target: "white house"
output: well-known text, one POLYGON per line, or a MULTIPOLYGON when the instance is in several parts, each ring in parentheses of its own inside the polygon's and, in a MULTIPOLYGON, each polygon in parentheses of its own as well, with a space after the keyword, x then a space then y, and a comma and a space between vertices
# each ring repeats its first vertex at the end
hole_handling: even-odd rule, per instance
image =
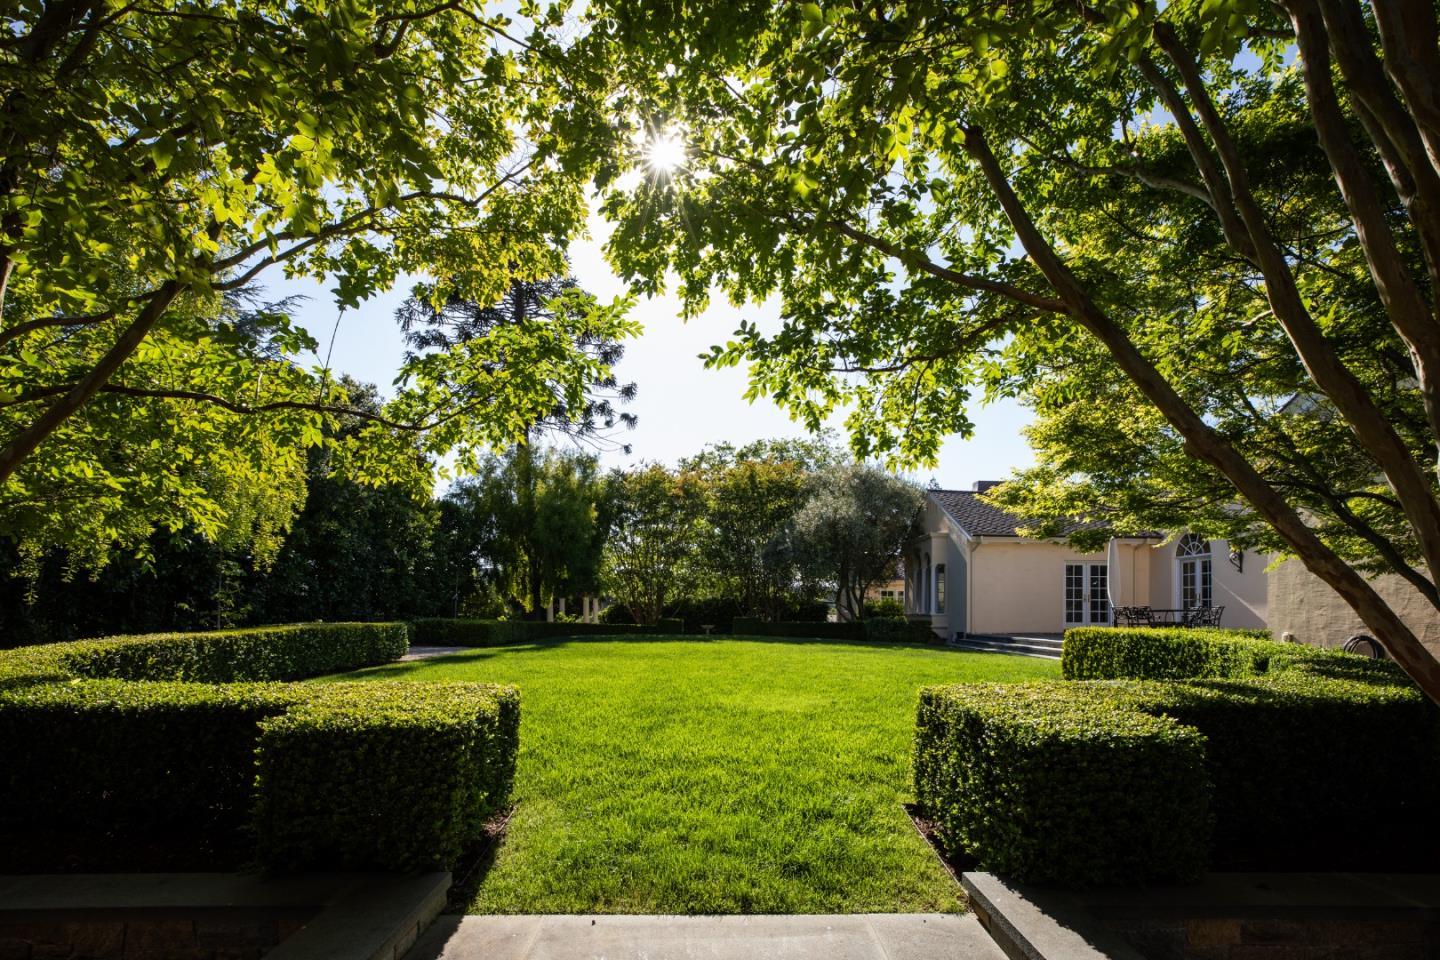
POLYGON ((1019 535, 1020 519, 981 500, 979 494, 997 482, 981 481, 971 490, 928 490, 919 537, 905 546, 904 557, 906 612, 913 619, 926 621, 942 637, 1060 633, 1070 626, 1111 624, 1115 607, 1148 606, 1161 618, 1194 607, 1222 608, 1222 627, 1265 627, 1267 622, 1267 577, 1265 556, 1249 551, 1232 550, 1225 540, 1206 541, 1192 534, 1173 537, 1158 533, 1112 536, 1103 552, 1080 553, 1062 541, 1033 539, 1019 535))

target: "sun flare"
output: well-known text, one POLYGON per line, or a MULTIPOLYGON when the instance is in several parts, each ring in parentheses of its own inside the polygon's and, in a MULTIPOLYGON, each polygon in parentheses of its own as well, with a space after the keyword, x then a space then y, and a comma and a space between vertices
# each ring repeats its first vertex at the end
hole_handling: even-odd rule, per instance
POLYGON ((643 152, 646 166, 655 174, 668 174, 674 172, 685 164, 687 157, 686 146, 683 138, 677 132, 660 130, 653 133, 644 144, 643 152))

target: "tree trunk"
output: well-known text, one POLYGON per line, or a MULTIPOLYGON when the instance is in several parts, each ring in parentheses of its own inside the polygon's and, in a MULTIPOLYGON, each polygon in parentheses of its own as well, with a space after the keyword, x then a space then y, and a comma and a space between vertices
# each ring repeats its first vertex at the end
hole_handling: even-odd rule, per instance
MULTIPOLYGON (((1351 140, 1332 81, 1325 23, 1317 6, 1310 0, 1286 0, 1298 40, 1310 109, 1321 144, 1353 221, 1377 291, 1391 321, 1409 349, 1432 433, 1440 443, 1440 328, 1417 284, 1406 268, 1385 215, 1385 208, 1351 140)), ((1417 223, 1417 233, 1435 233, 1440 224, 1417 223)), ((1440 448, 1436 464, 1440 467, 1440 448)))
POLYGON ((1175 390, 1154 365, 1140 353, 1123 329, 1093 302, 1042 235, 1015 194, 979 128, 966 129, 966 150, 977 160, 1028 255, 1071 309, 1071 315, 1106 346, 1118 365, 1184 438, 1189 452, 1227 477, 1236 489, 1287 542, 1305 566, 1346 600, 1399 664, 1429 698, 1440 704, 1440 664, 1365 579, 1328 548, 1284 499, 1227 440, 1215 433, 1175 390))
POLYGON ((1203 125, 1215 146, 1230 185, 1233 200, 1252 242, 1274 315, 1285 331, 1312 380, 1334 405, 1386 478, 1414 530, 1432 581, 1440 582, 1440 505, 1433 494, 1430 477, 1411 456, 1409 449, 1352 372, 1341 361, 1306 307, 1283 255, 1271 234, 1263 212, 1253 197, 1239 152, 1205 86, 1198 65, 1167 23, 1154 26, 1153 36, 1178 70, 1203 125))

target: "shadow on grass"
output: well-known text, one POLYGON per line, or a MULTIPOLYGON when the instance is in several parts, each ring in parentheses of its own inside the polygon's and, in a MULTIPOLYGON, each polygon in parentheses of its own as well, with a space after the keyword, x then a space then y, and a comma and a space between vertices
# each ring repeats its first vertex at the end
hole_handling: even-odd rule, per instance
POLYGON ((494 864, 513 810, 507 810, 494 817, 485 824, 482 840, 474 849, 463 856, 452 871, 452 884, 447 895, 447 902, 443 912, 457 914, 467 913, 494 864))

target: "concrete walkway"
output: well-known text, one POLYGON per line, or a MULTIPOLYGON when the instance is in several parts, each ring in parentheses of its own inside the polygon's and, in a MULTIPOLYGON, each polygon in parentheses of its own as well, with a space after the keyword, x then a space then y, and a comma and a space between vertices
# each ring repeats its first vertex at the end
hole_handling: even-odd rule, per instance
POLYGON ((429 659, 467 652, 475 648, 454 646, 417 646, 411 645, 406 653, 399 658, 401 662, 429 659))
POLYGON ((420 940, 405 960, 1007 960, 973 915, 923 914, 875 914, 818 916, 441 916, 420 940))

